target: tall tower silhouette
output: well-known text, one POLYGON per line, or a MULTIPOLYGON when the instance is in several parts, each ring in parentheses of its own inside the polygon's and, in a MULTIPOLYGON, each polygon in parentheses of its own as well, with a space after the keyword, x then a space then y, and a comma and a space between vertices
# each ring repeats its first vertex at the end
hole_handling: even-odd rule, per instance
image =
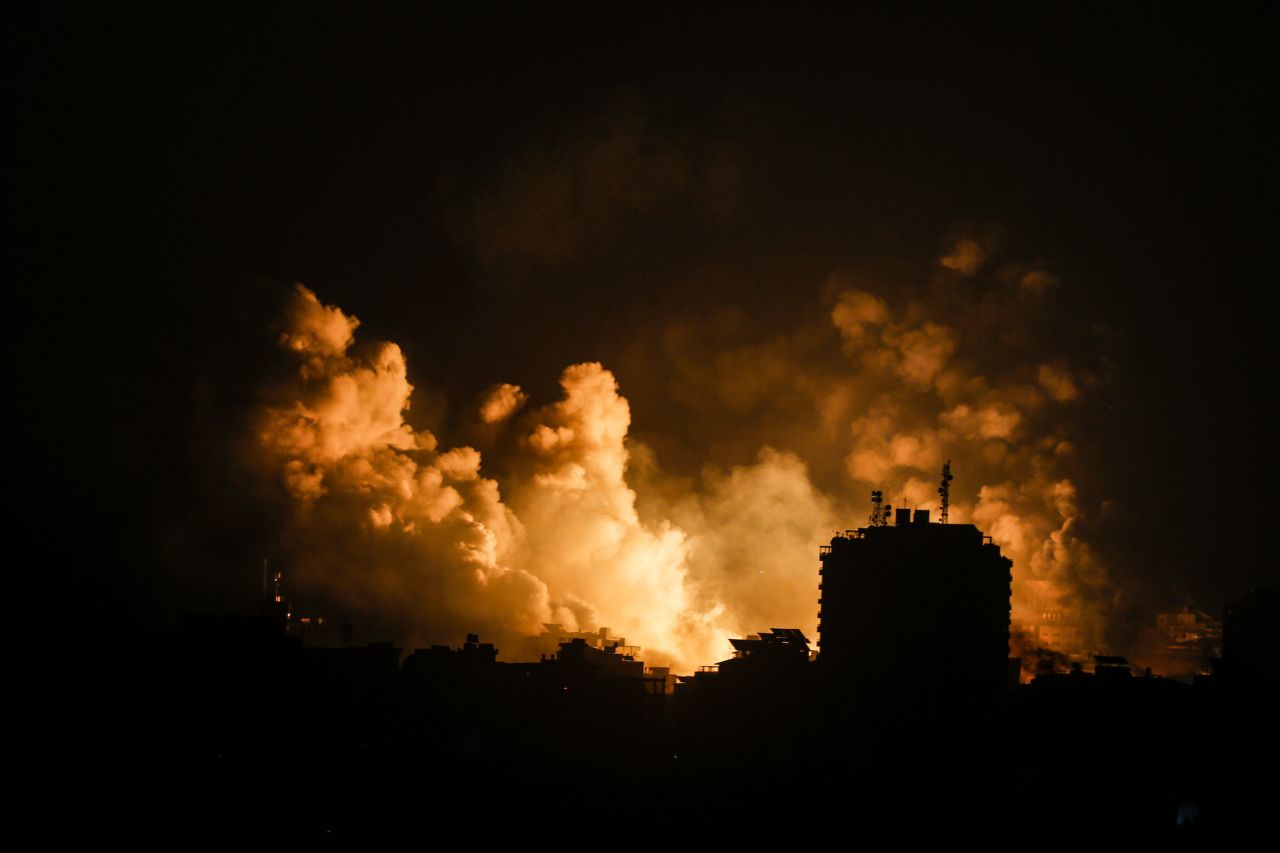
POLYGON ((827 675, 880 692, 911 694, 935 692, 987 693, 1002 689, 1008 676, 1012 560, 1001 555, 1000 548, 972 524, 930 524, 928 510, 897 509, 893 524, 845 531, 820 548, 818 665, 827 675))

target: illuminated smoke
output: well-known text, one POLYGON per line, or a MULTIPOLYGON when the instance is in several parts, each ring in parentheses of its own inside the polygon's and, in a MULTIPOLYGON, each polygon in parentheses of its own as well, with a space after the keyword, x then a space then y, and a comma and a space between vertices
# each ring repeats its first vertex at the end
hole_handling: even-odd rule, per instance
MULTIPOLYGON (((547 449, 531 432, 523 441, 524 465, 504 466, 503 493, 532 535, 533 494, 576 481, 604 491, 599 505, 633 507, 641 527, 619 514, 616 554, 623 560, 634 548, 684 572, 685 623, 749 632, 772 626, 815 626, 816 548, 835 530, 866 523, 869 491, 880 488, 891 502, 936 509, 939 468, 953 460, 952 521, 983 526, 1014 560, 1014 621, 1037 644, 1080 652, 1099 647, 1119 590, 1089 538, 1098 502, 1079 493, 1085 465, 1073 424, 1086 419, 1093 392, 1106 375, 1094 362, 1094 330, 1064 328, 1072 289, 1041 262, 1011 257, 1003 227, 991 222, 948 228, 926 272, 863 269, 832 274, 808 315, 780 326, 777 314, 729 305, 677 310, 607 351, 633 408, 622 475, 572 481, 573 469, 536 458, 547 449), (628 488, 635 500, 617 499, 628 488)), ((712 137, 678 133, 636 111, 623 110, 527 147, 458 212, 454 237, 489 271, 508 264, 577 275, 623 242, 635 225, 684 228, 669 212, 679 208, 708 233, 731 212, 750 221, 754 186, 742 164, 750 155, 712 137)), ((661 273, 695 287, 704 272, 712 284, 720 273, 673 264, 661 273)), ((548 428, 548 447, 565 414, 546 410, 518 429, 548 428)), ((585 579, 555 593, 556 607, 587 614, 567 589, 599 586, 585 579)), ((551 576, 554 547, 541 547, 536 577, 551 576)), ((601 621, 614 619, 599 601, 592 602, 601 621)), ((609 626, 631 636, 638 629, 612 621, 609 626)), ((598 509, 591 525, 618 511, 598 509)), ((761 288, 744 280, 748 295, 761 288)), ((763 290, 782 293, 773 280, 763 290)))
MULTIPOLYGON (((937 509, 938 470, 945 459, 952 458, 961 486, 952 492, 952 521, 975 524, 992 537, 1014 561, 1014 621, 1024 631, 1034 635, 1046 621, 1038 641, 1049 646, 1048 638, 1076 654, 1100 642, 1111 584, 1108 572, 1081 535, 1083 517, 1071 472, 1073 447, 1061 427, 1063 408, 1081 397, 1081 385, 1066 362, 1044 363, 1022 358, 1015 347, 992 348, 979 330, 964 327, 976 310, 945 290, 935 290, 930 299, 914 299, 891 311, 877 296, 858 289, 845 289, 830 314, 862 389, 861 412, 852 418, 845 466, 850 479, 868 489, 881 487, 893 502, 937 509)), ((995 315, 998 322, 1015 327, 1029 322, 1018 302, 1029 274, 997 277, 995 295, 1004 302, 995 315)), ((939 264, 967 275, 974 275, 985 256, 976 242, 962 240, 939 264)))
MULTIPOLYGON (((1017 648, 1047 648, 1077 655, 1101 648, 1118 588, 1099 554, 1089 543, 1089 520, 1099 509, 1083 502, 1076 486, 1079 458, 1069 424, 1099 377, 1052 352, 1050 286, 1029 288, 1025 280, 1057 281, 1037 267, 986 257, 990 272, 960 280, 946 265, 930 281, 893 286, 860 276, 836 275, 828 284, 827 333, 812 319, 796 330, 756 329, 734 315, 671 323, 656 355, 650 347, 634 359, 665 378, 679 409, 663 416, 681 427, 679 442, 646 433, 670 457, 689 444, 710 456, 740 458, 765 443, 796 462, 796 478, 815 499, 778 501, 780 518, 799 505, 814 524, 806 556, 835 529, 866 524, 871 489, 881 489, 890 503, 937 510, 940 467, 949 458, 957 475, 951 491, 951 522, 977 524, 1014 560, 1013 615, 1015 636, 1033 638, 1017 648)), ((731 554, 738 539, 769 554, 759 559, 724 557, 722 570, 735 580, 722 597, 726 607, 758 626, 769 618, 749 607, 752 578, 764 578, 752 564, 790 565, 779 534, 764 524, 735 526, 706 512, 723 479, 701 472, 685 476, 682 502, 671 498, 660 476, 647 477, 639 490, 643 505, 657 502, 684 527, 731 554), (667 508, 674 504, 698 508, 679 516, 667 508)), ((812 563, 803 582, 764 584, 778 619, 804 628, 816 575, 812 563)), ((749 478, 739 476, 731 493, 742 496, 755 491, 749 478)), ((701 581, 705 574, 695 565, 690 574, 701 581)))
POLYGON ((409 642, 452 636, 481 625, 506 634, 534 631, 551 613, 546 585, 505 559, 523 535, 518 519, 501 503, 497 483, 480 475, 480 454, 468 447, 439 452, 433 434, 413 430, 403 419, 411 390, 402 353, 395 344, 383 343, 361 348, 352 346, 357 321, 335 308, 323 307, 310 291, 300 285, 294 290, 281 343, 298 358, 297 376, 263 409, 258 437, 296 505, 292 525, 285 535, 292 581, 302 590, 318 590, 359 613, 374 614, 409 642))
POLYGON ((259 440, 294 510, 285 541, 296 582, 393 631, 403 643, 451 642, 475 630, 511 647, 549 621, 582 631, 607 626, 642 648, 646 660, 688 670, 726 655, 727 637, 771 627, 816 628, 816 548, 836 529, 865 524, 868 491, 881 488, 892 504, 936 508, 940 464, 953 459, 952 522, 978 524, 1014 561, 1014 621, 1018 647, 1076 653, 1098 647, 1116 588, 1088 538, 1088 516, 1075 486, 1076 453, 1065 414, 1085 398, 1096 376, 1041 347, 1036 332, 1057 279, 1035 265, 1004 263, 983 244, 960 241, 939 262, 939 275, 919 288, 893 288, 839 276, 828 282, 824 325, 758 334, 730 315, 675 322, 638 348, 636 381, 662 382, 654 397, 671 427, 633 436, 631 407, 613 373, 597 362, 571 365, 562 372, 560 399, 529 409, 526 392, 512 384, 495 384, 479 398, 475 415, 500 455, 501 482, 491 478, 477 449, 450 447, 404 420, 412 390, 403 353, 393 343, 356 343, 357 321, 297 286, 280 340, 297 370, 261 411, 259 440))
POLYGON ((942 266, 957 272, 965 276, 972 276, 979 270, 986 258, 986 250, 974 239, 964 238, 956 241, 948 253, 941 258, 939 262, 942 266))
POLYGON ((687 648, 709 654, 707 624, 715 604, 702 611, 693 609, 686 581, 688 544, 685 532, 669 523, 642 525, 635 508, 636 496, 625 480, 629 456, 625 441, 631 420, 628 402, 620 396, 614 376, 597 363, 573 365, 562 374, 563 400, 534 412, 522 440, 522 470, 512 491, 512 504, 528 532, 522 563, 553 590, 557 621, 579 630, 600 625, 615 626, 661 659, 692 663, 684 654, 687 648))
POLYGON ((479 415, 482 422, 490 425, 502 422, 510 417, 524 405, 527 400, 527 395, 517 386, 507 383, 503 383, 496 386, 487 394, 480 407, 479 415))
MULTIPOLYGON (((572 630, 616 625, 650 652, 649 659, 690 667, 718 651, 711 643, 729 630, 713 626, 714 600, 695 609, 686 581, 688 541, 684 532, 670 524, 642 525, 625 479, 630 411, 611 374, 597 363, 571 366, 562 375, 563 400, 534 411, 522 424, 511 505, 504 503, 497 482, 482 475, 480 453, 469 446, 441 450, 435 437, 404 422, 411 390, 402 352, 392 343, 353 347, 357 320, 321 303, 300 284, 294 291, 281 344, 299 359, 295 378, 261 414, 259 437, 295 506, 288 542, 294 579, 302 589, 317 590, 395 630, 406 643, 448 642, 469 631, 481 631, 502 641, 540 632, 542 623, 557 621, 572 630)), ((480 417, 489 424, 509 418, 525 397, 518 387, 502 384, 481 403, 480 417)))
POLYGON ((745 631, 784 626, 801 628, 811 640, 817 637, 815 545, 828 539, 840 520, 829 499, 811 484, 806 464, 796 455, 765 446, 752 464, 735 466, 725 472, 705 471, 701 494, 687 494, 665 508, 691 536, 689 567, 701 590, 726 611, 725 620, 745 631))
POLYGON ((1038 377, 1041 387, 1057 402, 1069 402, 1079 397, 1079 389, 1069 373, 1048 364, 1043 364, 1039 366, 1038 377))

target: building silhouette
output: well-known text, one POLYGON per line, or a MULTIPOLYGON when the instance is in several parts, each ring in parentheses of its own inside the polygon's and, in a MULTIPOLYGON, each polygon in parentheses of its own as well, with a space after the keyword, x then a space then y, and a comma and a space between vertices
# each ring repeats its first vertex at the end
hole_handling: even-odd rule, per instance
POLYGON ((840 533, 820 549, 818 665, 828 679, 849 686, 849 692, 878 697, 935 694, 983 696, 996 695, 1008 685, 1012 563, 991 540, 973 525, 930 523, 928 510, 897 509, 892 526, 878 504, 870 526, 840 533))
POLYGON ((1222 625, 1222 654, 1215 670, 1228 684, 1249 685, 1252 689, 1265 690, 1273 697, 1280 689, 1280 595, 1273 587, 1253 588, 1239 600, 1226 603, 1222 625))

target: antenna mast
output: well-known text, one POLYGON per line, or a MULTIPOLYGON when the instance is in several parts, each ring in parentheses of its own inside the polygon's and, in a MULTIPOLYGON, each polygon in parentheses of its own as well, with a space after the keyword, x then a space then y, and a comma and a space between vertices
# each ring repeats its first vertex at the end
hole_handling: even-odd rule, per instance
POLYGON ((879 490, 873 490, 871 493, 872 511, 870 518, 870 527, 881 527, 886 525, 886 509, 883 504, 883 492, 879 490))
POLYGON ((949 458, 942 467, 941 482, 938 492, 941 497, 941 504, 940 521, 943 525, 948 523, 949 509, 949 485, 954 476, 951 473, 951 461, 949 458))

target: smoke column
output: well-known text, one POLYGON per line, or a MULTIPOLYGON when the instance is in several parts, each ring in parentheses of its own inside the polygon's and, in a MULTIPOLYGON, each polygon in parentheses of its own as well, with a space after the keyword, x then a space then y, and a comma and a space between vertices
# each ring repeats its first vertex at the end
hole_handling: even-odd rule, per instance
POLYGON ((499 453, 496 479, 474 446, 449 446, 406 420, 413 389, 404 355, 394 343, 357 341, 358 321, 298 284, 292 293, 279 343, 293 363, 289 381, 267 390, 255 425, 266 474, 286 496, 290 521, 282 542, 297 587, 335 600, 394 632, 402 643, 454 642, 472 630, 509 645, 554 621, 574 631, 607 626, 642 648, 645 660, 687 671, 728 654, 727 637, 772 627, 816 628, 816 548, 836 529, 865 524, 868 491, 882 488, 889 502, 936 509, 939 468, 950 457, 957 475, 951 502, 952 522, 978 524, 1014 559, 1015 653, 1044 642, 1036 627, 1050 612, 1071 622, 1080 648, 1099 643, 1116 588, 1083 534, 1085 514, 1071 473, 1077 451, 1063 423, 1100 377, 1060 359, 1029 356, 1057 278, 1037 265, 991 262, 997 249, 980 235, 965 234, 944 246, 933 278, 919 286, 894 288, 843 274, 831 277, 820 301, 823 327, 754 334, 720 318, 677 322, 636 350, 666 381, 673 430, 720 459, 715 443, 733 446, 737 461, 690 471, 664 467, 662 435, 649 442, 631 436, 632 410, 613 372, 598 363, 570 364, 560 376, 560 398, 532 407, 525 391, 510 382, 494 385, 481 397, 471 419, 489 454, 499 453))

